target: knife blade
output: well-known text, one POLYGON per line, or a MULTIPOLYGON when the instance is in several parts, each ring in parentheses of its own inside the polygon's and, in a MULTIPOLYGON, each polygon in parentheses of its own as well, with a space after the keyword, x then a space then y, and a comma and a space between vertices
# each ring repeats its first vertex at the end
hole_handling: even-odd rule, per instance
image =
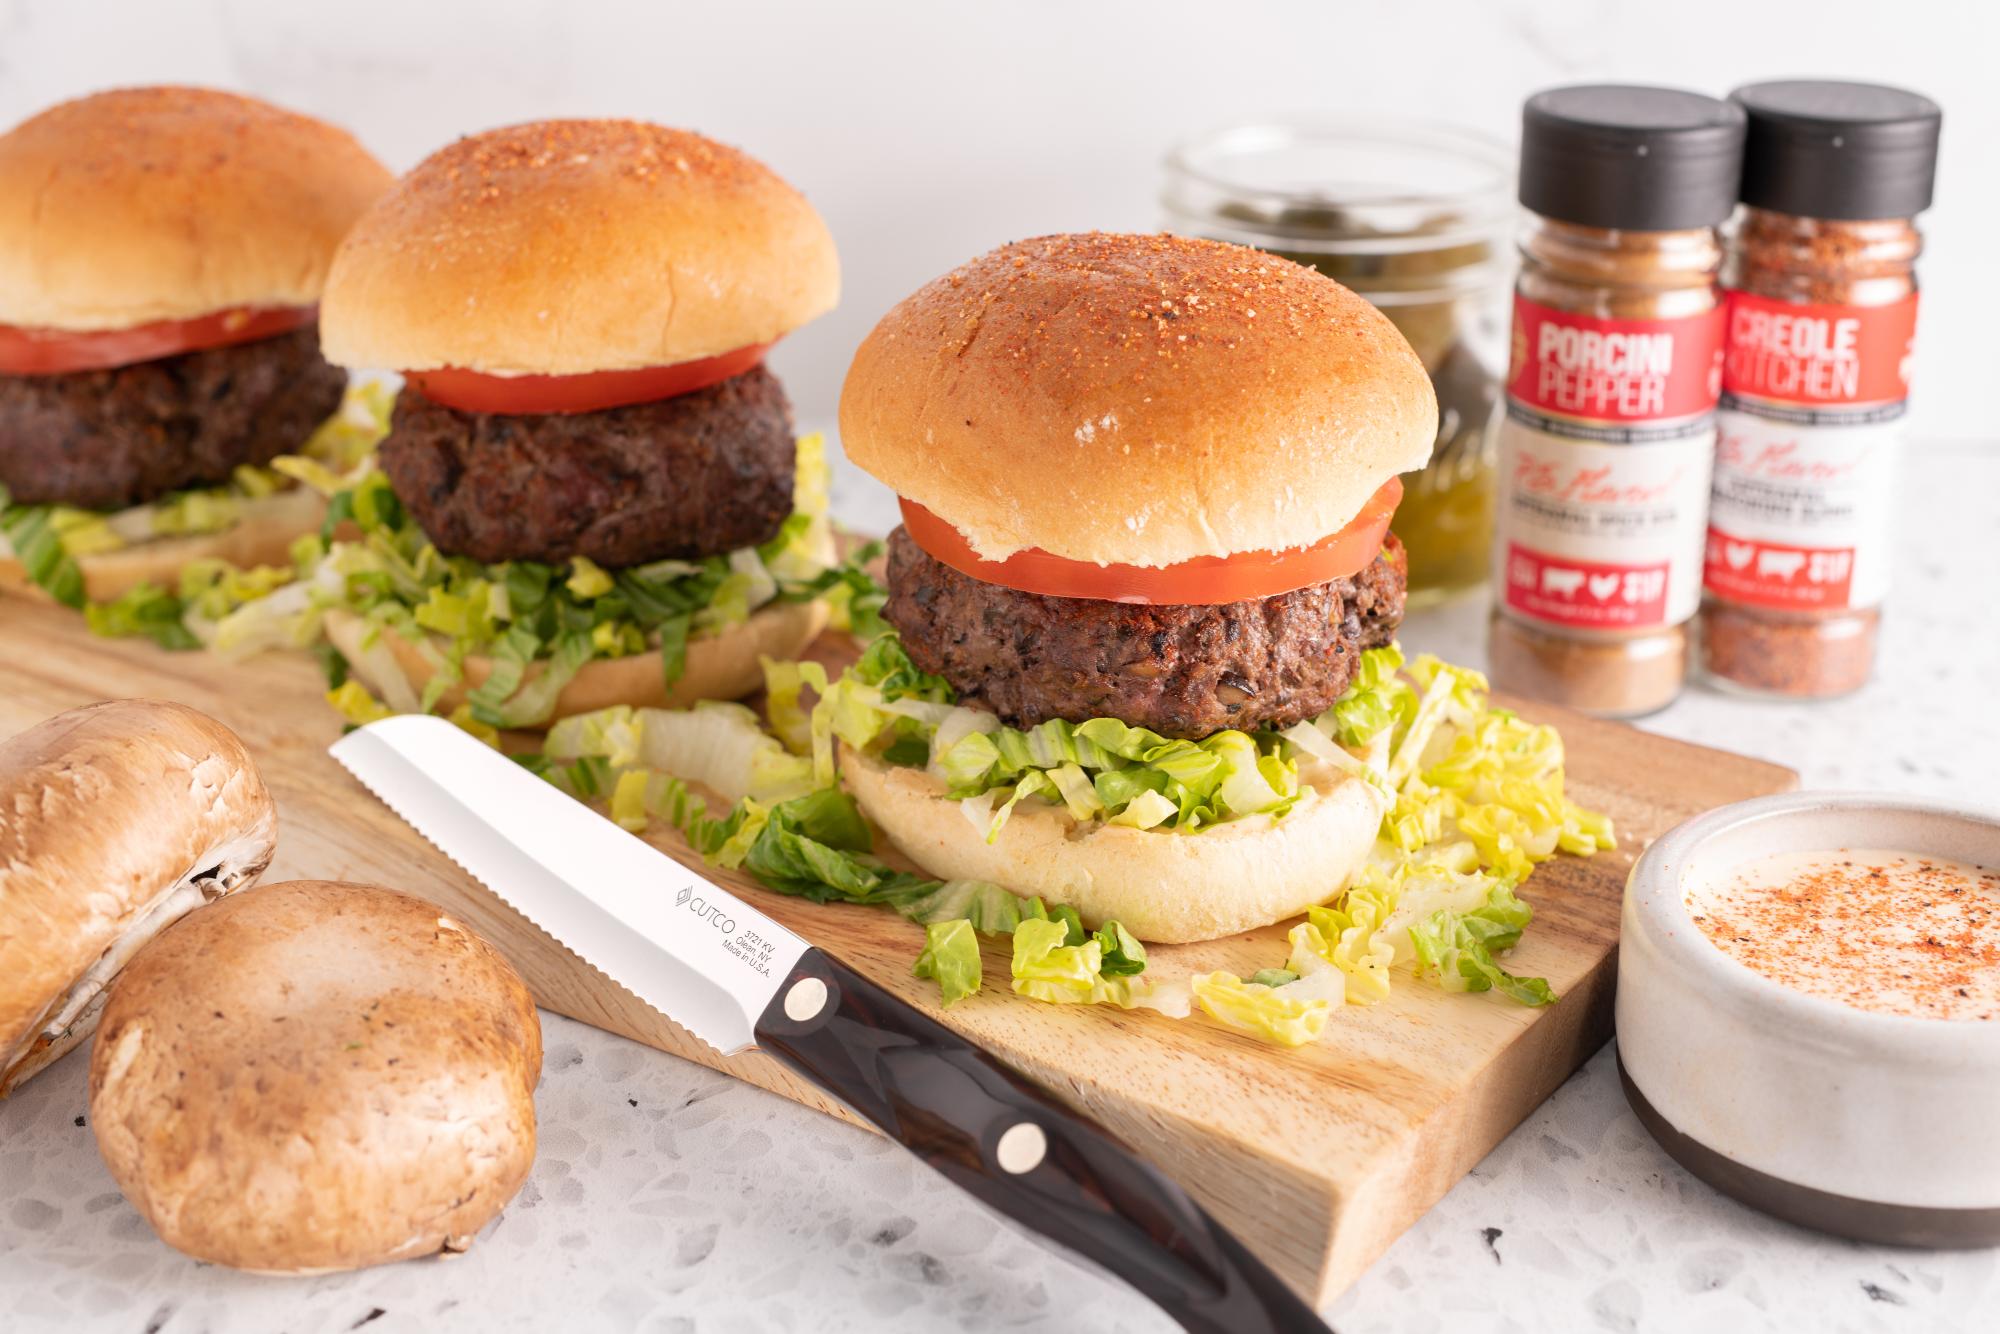
POLYGON ((1180 1189, 1105 1131, 943 1025, 810 944, 748 901, 696 873, 440 717, 401 714, 358 728, 333 745, 330 753, 368 789, 469 874, 604 975, 726 1056, 756 1045, 846 1104, 990 1206, 1123 1278, 1196 1334, 1251 1334, 1326 1330, 1310 1307, 1180 1189))

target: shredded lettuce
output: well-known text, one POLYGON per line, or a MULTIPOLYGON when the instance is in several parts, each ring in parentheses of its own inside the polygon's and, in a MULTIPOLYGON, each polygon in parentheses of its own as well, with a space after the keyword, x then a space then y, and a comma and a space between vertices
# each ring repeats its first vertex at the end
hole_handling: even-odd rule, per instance
POLYGON ((816 788, 809 761, 788 751, 763 729, 755 712, 734 702, 702 701, 687 711, 616 706, 563 719, 548 729, 544 750, 551 758, 566 761, 588 755, 606 758, 614 768, 642 768, 670 773, 703 786, 730 802, 748 798, 771 805, 806 795, 816 788))
POLYGON ((1174 739, 1106 717, 1075 724, 1055 719, 1026 730, 1004 726, 989 712, 956 706, 943 682, 917 671, 893 633, 877 637, 857 666, 832 682, 816 663, 774 664, 766 668, 776 724, 788 738, 809 738, 822 781, 831 781, 833 738, 896 762, 899 753, 922 762, 968 810, 989 840, 997 839, 1018 805, 1032 798, 1063 806, 1074 819, 1185 833, 1250 815, 1283 816, 1301 796, 1298 766, 1283 738, 1270 733, 1219 732, 1198 742, 1174 739), (798 701, 805 686, 814 689, 819 699, 807 721, 798 701))
POLYGON ((697 561, 667 560, 610 571, 581 556, 560 567, 523 560, 490 565, 440 552, 399 502, 385 475, 368 467, 343 477, 329 498, 327 563, 339 577, 313 595, 316 606, 358 614, 374 629, 431 645, 446 675, 434 678, 433 696, 441 696, 468 657, 487 658, 492 672, 467 698, 476 720, 499 729, 538 726, 551 721, 561 689, 590 661, 659 651, 664 679, 670 685, 683 674, 689 641, 739 623, 770 602, 800 600, 838 582, 827 505, 827 468, 820 436, 799 439, 793 512, 768 543, 697 561))
POLYGON ((977 992, 980 986, 982 966, 976 934, 970 921, 960 918, 931 923, 925 926, 926 942, 912 969, 915 976, 937 980, 940 987, 942 1004, 948 1007, 956 1001, 977 992))
POLYGON ((143 584, 108 602, 88 605, 77 559, 160 539, 223 532, 254 514, 258 505, 295 488, 302 473, 326 474, 361 466, 386 430, 394 396, 383 383, 370 381, 350 385, 340 409, 318 428, 295 455, 279 456, 267 467, 239 465, 226 484, 174 492, 149 503, 102 515, 62 506, 11 506, 0 489, 0 553, 15 552, 32 580, 64 604, 84 610, 92 632, 110 637, 144 636, 169 649, 213 648, 236 657, 272 645, 303 646, 317 636, 318 622, 301 594, 232 622, 231 617, 248 604, 266 599, 278 588, 310 575, 311 565, 300 561, 292 570, 270 567, 244 571, 219 560, 192 561, 181 573, 178 589, 143 584))
POLYGON ((1526 1006, 1543 1006, 1556 999, 1546 979, 1518 977, 1502 968, 1493 958, 1493 953, 1514 947, 1533 912, 1514 895, 1510 886, 1495 886, 1486 905, 1465 914, 1441 908, 1408 929, 1420 975, 1446 991, 1469 992, 1495 990, 1526 1006))
POLYGON ((85 604, 84 580, 74 552, 65 544, 59 523, 62 516, 57 507, 13 505, 5 488, 0 486, 0 556, 11 556, 20 563, 27 578, 60 604, 79 609, 85 604))
POLYGON ((1225 972, 1213 972, 1191 978, 1195 1004, 1206 1014, 1224 1026, 1279 1045, 1298 1046, 1315 1040, 1323 1033, 1332 1009, 1330 1001, 1320 997, 1301 998, 1290 994, 1290 987, 1274 987, 1245 980, 1225 972))
POLYGON ((645 719, 614 710, 572 721, 551 731, 550 777, 587 796, 609 795, 619 819, 668 818, 717 864, 742 867, 773 889, 818 900, 886 905, 928 928, 921 971, 956 1000, 978 934, 1010 934, 1012 990, 1035 1000, 1151 1008, 1182 1018, 1195 1009, 1232 1029, 1289 1046, 1317 1039, 1339 1005, 1380 1003, 1390 992, 1394 967, 1411 963, 1420 979, 1450 991, 1494 991, 1531 1006, 1555 1000, 1546 980, 1514 976, 1498 960, 1518 942, 1533 913, 1513 892, 1535 863, 1564 851, 1582 856, 1614 845, 1611 823, 1565 796, 1561 738, 1488 703, 1484 677, 1424 655, 1407 666, 1395 647, 1364 653, 1352 691, 1324 715, 1281 733, 1222 732, 1196 742, 1169 739, 1111 718, 1010 729, 989 713, 957 704, 947 683, 916 668, 892 631, 876 637, 850 669, 833 676, 818 662, 764 662, 772 736, 744 709, 680 712, 671 726, 730 738, 686 747, 651 746, 645 719), (889 762, 927 770, 989 838, 1027 801, 1063 808, 1077 822, 1097 820, 1188 835, 1249 814, 1280 818, 1301 792, 1300 768, 1328 765, 1366 780, 1381 799, 1382 822, 1375 848, 1352 882, 1290 929, 1288 958, 1245 979, 1228 973, 1163 978, 1149 973, 1145 946, 1115 921, 1088 932, 1075 911, 982 882, 937 882, 891 868, 872 855, 869 828, 835 782, 835 740, 889 762), (684 778, 738 801, 726 818, 711 818, 684 778))

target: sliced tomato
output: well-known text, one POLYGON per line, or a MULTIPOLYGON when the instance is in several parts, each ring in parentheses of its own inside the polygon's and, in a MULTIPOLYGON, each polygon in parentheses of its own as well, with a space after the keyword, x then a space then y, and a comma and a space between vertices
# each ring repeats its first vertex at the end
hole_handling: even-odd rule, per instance
POLYGON ((158 321, 122 329, 78 332, 0 324, 0 373, 19 375, 59 374, 129 365, 194 351, 258 340, 286 333, 314 321, 316 306, 290 307, 234 308, 191 319, 158 321))
POLYGON ((693 392, 745 372, 760 363, 769 347, 769 343, 749 346, 712 357, 658 367, 562 375, 494 375, 455 367, 406 373, 406 378, 435 402, 464 411, 507 414, 576 414, 659 400, 693 392))
POLYGON ((1380 553, 1402 491, 1401 479, 1392 477, 1379 488, 1353 520, 1338 532, 1311 546, 1277 551, 1251 551, 1223 557, 1199 557, 1167 566, 1102 565, 1059 557, 1032 547, 999 562, 982 559, 956 528, 908 498, 900 501, 905 525, 918 546, 945 565, 985 582, 1050 596, 1155 604, 1212 605, 1268 597, 1355 574, 1380 553))

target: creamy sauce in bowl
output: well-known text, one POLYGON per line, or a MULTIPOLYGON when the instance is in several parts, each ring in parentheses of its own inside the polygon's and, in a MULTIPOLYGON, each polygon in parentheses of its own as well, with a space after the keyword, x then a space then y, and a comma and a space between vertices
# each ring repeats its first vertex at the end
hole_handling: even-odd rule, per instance
POLYGON ((1710 875, 1689 875, 1682 894, 1689 914, 1711 942, 1731 958, 1783 986, 1871 1011, 1954 1021, 2000 1020, 2000 869, 1881 848, 1826 851, 1762 857, 1710 875))

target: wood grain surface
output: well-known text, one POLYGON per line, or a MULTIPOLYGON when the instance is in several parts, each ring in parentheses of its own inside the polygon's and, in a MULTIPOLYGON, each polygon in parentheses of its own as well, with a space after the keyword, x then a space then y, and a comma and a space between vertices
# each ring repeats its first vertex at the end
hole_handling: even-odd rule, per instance
MULTIPOLYGON (((1110 1127, 1166 1169, 1302 1291, 1321 1301, 1333 1297, 1609 1037, 1617 928, 1623 883, 1635 852, 1675 823, 1716 805, 1796 785, 1791 770, 1524 703, 1525 716, 1558 724, 1567 744, 1571 794, 1615 819, 1622 848, 1586 861, 1561 857, 1540 867, 1522 889, 1537 916, 1509 968, 1548 977, 1563 999, 1545 1010, 1524 1009, 1491 996, 1451 996, 1401 977, 1387 1003, 1340 1011, 1322 1043, 1281 1051, 1198 1021, 1174 1022, 1146 1012, 1033 1004, 1010 994, 1004 955, 989 947, 984 990, 940 1017, 1110 1127)), ((319 878, 371 881, 426 895, 461 916, 514 960, 544 1007, 720 1069, 836 1116, 844 1111, 755 1052, 725 1060, 595 971, 478 886, 364 791, 325 752, 342 725, 323 701, 319 669, 306 655, 277 653, 238 663, 90 636, 74 612, 0 596, 0 734, 11 734, 60 711, 105 698, 144 696, 177 700, 216 716, 243 736, 278 799, 279 855, 266 879, 319 878)), ((738 875, 707 868, 673 835, 654 840, 902 997, 935 1013, 935 984, 909 976, 923 933, 888 911, 806 903, 768 893, 738 875)), ((1245 975, 1283 959, 1283 929, 1275 927, 1203 944, 1154 949, 1162 970, 1227 969, 1245 975)), ((847 640, 829 635, 816 652, 835 662, 852 652, 847 640)))

